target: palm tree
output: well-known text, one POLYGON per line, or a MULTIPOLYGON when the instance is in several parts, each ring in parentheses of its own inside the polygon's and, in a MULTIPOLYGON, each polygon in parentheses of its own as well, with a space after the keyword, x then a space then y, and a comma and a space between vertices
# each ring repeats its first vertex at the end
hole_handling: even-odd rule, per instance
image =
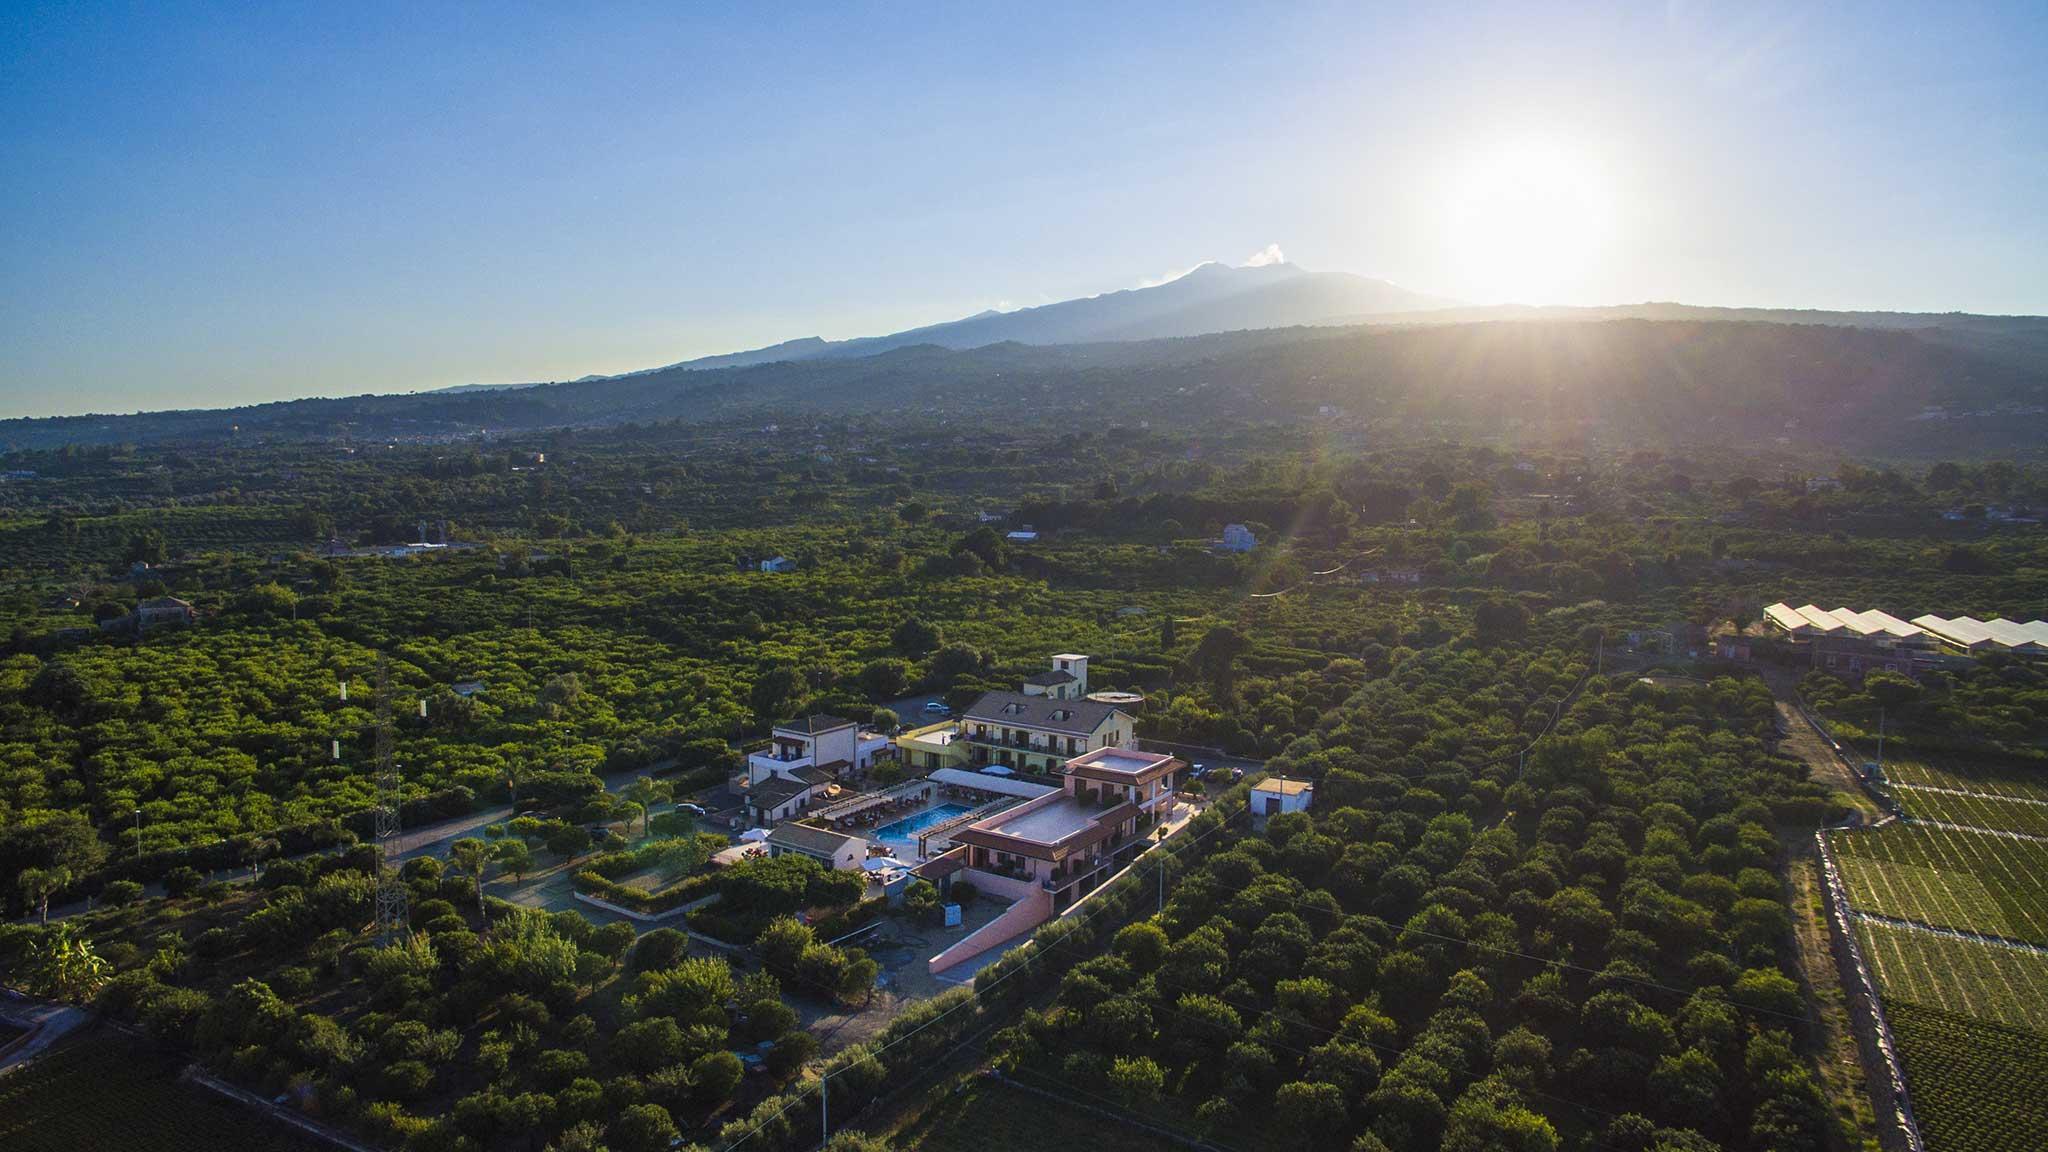
POLYGON ((485 842, 479 839, 466 837, 454 841, 450 848, 450 868, 471 878, 474 896, 484 923, 488 927, 488 914, 483 895, 483 883, 490 859, 490 852, 485 842))
POLYGON ((90 941, 80 934, 74 924, 64 923, 43 935, 31 955, 29 967, 37 992, 59 999, 83 1001, 105 983, 112 973, 112 964, 96 954, 90 941))
POLYGON ((509 793, 511 807, 516 809, 518 801, 518 789, 520 784, 528 775, 526 768, 522 765, 515 763, 508 763, 503 770, 503 777, 509 793))
POLYGON ((282 854, 282 844, 277 838, 265 836, 257 839, 250 843, 247 853, 252 869, 260 875, 266 862, 282 854))
POLYGON ((643 839, 648 833, 647 824, 652 804, 673 799, 674 787, 671 782, 655 780, 647 776, 640 776, 626 789, 625 794, 639 809, 641 818, 643 839))
POLYGON ((71 880, 69 869, 60 866, 47 869, 27 869, 21 872, 17 882, 27 901, 38 906, 40 925, 48 927, 48 907, 51 896, 69 884, 71 880))

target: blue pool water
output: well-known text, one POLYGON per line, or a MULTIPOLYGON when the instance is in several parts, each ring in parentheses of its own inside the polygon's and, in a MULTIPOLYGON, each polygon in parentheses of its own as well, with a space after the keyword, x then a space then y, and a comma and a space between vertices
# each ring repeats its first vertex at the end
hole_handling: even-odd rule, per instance
POLYGON ((914 850, 916 833, 926 828, 971 810, 967 805, 952 803, 938 805, 916 814, 879 827, 873 834, 874 838, 895 846, 899 845, 914 850))

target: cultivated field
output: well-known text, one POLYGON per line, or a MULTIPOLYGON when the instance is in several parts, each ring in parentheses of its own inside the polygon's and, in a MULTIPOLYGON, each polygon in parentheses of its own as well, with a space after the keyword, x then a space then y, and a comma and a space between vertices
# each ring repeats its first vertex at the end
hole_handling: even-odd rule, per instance
POLYGON ((2011 767, 1969 762, 1948 762, 1938 766, 1919 760, 1886 760, 1885 776, 1895 784, 1922 787, 1936 787, 2003 797, 2048 801, 2048 771, 2016 766, 2011 767))
POLYGON ((147 1148, 159 1152, 321 1152, 322 1146, 201 1088, 177 1081, 179 1065, 146 1043, 102 1026, 99 1030, 61 1045, 33 1065, 0 1080, 0 1147, 15 1152, 68 1152, 99 1148, 147 1148))
POLYGON ((2040 1152, 2048 1129, 2048 1037, 1919 1005, 1887 1000, 1886 1012, 1898 1040, 1917 1119, 1930 1152, 2040 1152))
POLYGON ((2048 1145, 2048 954, 2027 945, 2048 945, 2048 844, 2014 834, 2048 836, 2048 787, 2038 773, 1979 765, 1932 765, 1911 760, 1886 767, 1909 821, 1939 821, 1950 828, 1907 822, 1830 836, 1853 907, 1862 915, 1856 930, 1899 1048, 1921 1133, 1932 1152, 2032 1152, 2048 1145), (1962 939, 1951 932, 1973 933, 2006 941, 1962 939))
POLYGON ((1830 838, 1844 872, 1853 906, 1858 910, 1943 927, 2048 945, 2048 844, 1988 832, 1894 824, 1881 828, 1850 831, 1830 838))
POLYGON ((2048 837, 2048 801, 1960 794, 1903 785, 1893 791, 1907 814, 1914 818, 1977 828, 2048 837))
POLYGON ((1860 943, 1887 1002, 1905 1002, 2048 1035, 2048 956, 2000 945, 1947 938, 1908 927, 1864 921, 1859 928, 1860 943))

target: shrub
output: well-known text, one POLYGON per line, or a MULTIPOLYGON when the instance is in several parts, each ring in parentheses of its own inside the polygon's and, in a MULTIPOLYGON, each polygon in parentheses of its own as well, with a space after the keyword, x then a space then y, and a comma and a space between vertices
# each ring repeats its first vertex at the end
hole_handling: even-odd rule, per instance
POLYGON ((143 885, 137 881, 125 879, 118 879, 107 882, 103 887, 100 894, 102 902, 109 906, 117 907, 129 905, 140 898, 143 892, 143 885))
POLYGON ((163 879, 166 895, 171 898, 182 898, 196 891, 203 882, 203 876, 195 869, 188 866, 177 866, 165 873, 163 879))

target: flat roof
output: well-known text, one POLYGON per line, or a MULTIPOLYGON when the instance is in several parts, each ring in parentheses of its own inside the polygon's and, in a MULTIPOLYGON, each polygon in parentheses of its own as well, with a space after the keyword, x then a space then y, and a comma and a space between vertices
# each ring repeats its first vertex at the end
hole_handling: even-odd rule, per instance
POLYGON ((1255 785, 1251 791, 1273 793, 1281 795, 1296 795, 1313 792, 1313 782, 1273 777, 1269 777, 1255 785))
POLYGON ((1095 816, 1104 810, 1068 795, 1063 794, 1045 804, 1028 805, 999 814, 974 826, 976 830, 990 832, 1051 847, 1078 833, 1092 829, 1096 824, 1095 816))
POLYGON ((1166 766, 1175 759, 1171 755, 1116 748, 1102 748, 1085 753, 1067 762, 1067 768, 1089 767, 1134 776, 1166 766))
POLYGON ((851 844, 864 842, 860 838, 795 822, 777 825, 766 838, 766 842, 783 847, 835 856, 851 844))
POLYGON ((815 735, 855 725, 852 720, 826 714, 815 714, 773 725, 772 732, 790 732, 808 735, 815 735))

